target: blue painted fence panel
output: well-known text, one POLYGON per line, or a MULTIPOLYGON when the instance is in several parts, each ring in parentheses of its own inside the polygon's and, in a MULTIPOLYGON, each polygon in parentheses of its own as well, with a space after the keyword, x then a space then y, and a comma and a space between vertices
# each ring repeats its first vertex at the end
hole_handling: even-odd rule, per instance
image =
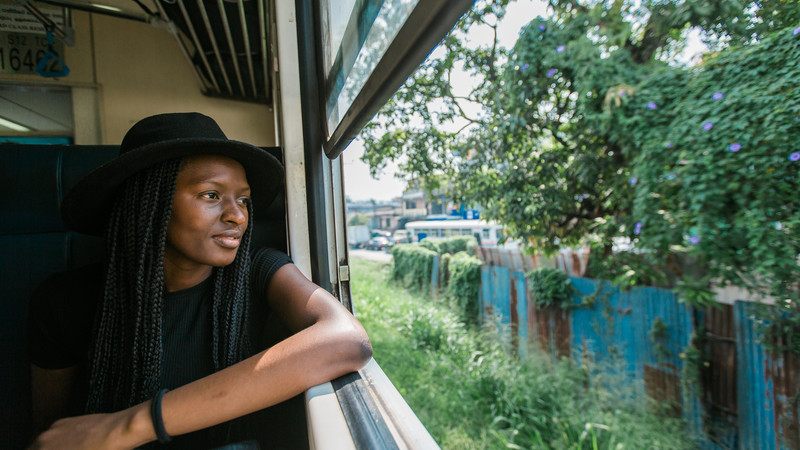
MULTIPOLYGON (((684 361, 681 355, 690 343, 694 329, 694 310, 680 302, 670 290, 652 288, 637 288, 624 292, 607 282, 581 278, 569 278, 580 294, 575 297, 576 303, 582 302, 585 296, 594 296, 595 302, 592 306, 582 305, 570 311, 571 351, 574 362, 581 364, 582 358, 589 357, 598 363, 607 362, 638 380, 644 380, 645 365, 651 373, 664 374, 665 379, 674 380, 682 376, 684 361), (652 333, 658 318, 665 326, 661 333, 652 333)), ((723 432, 725 445, 746 449, 790 448, 780 440, 781 431, 776 424, 791 427, 800 415, 800 407, 790 399, 778 399, 786 410, 784 419, 777 418, 773 382, 774 373, 787 373, 782 359, 773 360, 760 343, 761 337, 749 302, 735 302, 734 315, 737 376, 738 429, 732 426, 723 432)), ((515 299, 515 319, 519 354, 525 355, 529 344, 537 337, 530 332, 535 326, 525 276, 522 272, 509 273, 507 268, 483 265, 481 272, 480 304, 482 321, 492 320, 500 326, 504 343, 510 343, 512 292, 515 299)), ((723 448, 703 438, 705 414, 699 398, 693 391, 680 386, 683 415, 695 435, 700 437, 698 447, 704 449, 723 448)), ((644 383, 636 383, 636 394, 643 394, 644 383)))
MULTIPOLYGON (((633 334, 633 329, 630 312, 631 311, 630 296, 621 295, 620 289, 606 282, 581 278, 569 278, 582 296, 595 295, 595 304, 591 307, 579 307, 571 311, 571 324, 572 334, 571 345, 574 357, 591 357, 594 361, 614 365, 616 369, 622 364, 622 370, 632 374, 636 372, 636 360, 635 347, 630 338, 633 334)), ((580 302, 581 298, 576 296, 575 301, 580 302)))
POLYGON ((512 280, 510 281, 514 284, 516 292, 516 313, 518 320, 517 330, 518 336, 518 354, 523 357, 527 355, 529 341, 528 324, 528 300, 526 280, 525 274, 521 272, 515 272, 511 274, 512 280))
POLYGON ((776 449, 775 408, 772 392, 773 392, 772 380, 767 374, 768 356, 762 346, 758 343, 761 336, 756 327, 756 323, 750 310, 752 305, 742 302, 736 302, 734 306, 734 322, 736 329, 737 386, 738 396, 739 437, 742 448, 776 449))

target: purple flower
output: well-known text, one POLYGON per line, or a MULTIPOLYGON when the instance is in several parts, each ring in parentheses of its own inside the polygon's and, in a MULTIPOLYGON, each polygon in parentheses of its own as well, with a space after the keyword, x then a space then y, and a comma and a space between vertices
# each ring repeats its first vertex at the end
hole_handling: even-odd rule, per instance
POLYGON ((724 95, 723 93, 718 91, 719 92, 715 92, 712 96, 712 99, 717 100, 723 99, 724 95))
POLYGON ((779 221, 775 222, 774 221, 773 226, 774 226, 776 230, 783 230, 784 228, 783 224, 779 221))
POLYGON ((672 148, 673 145, 671 141, 669 141, 668 143, 667 141, 666 148, 672 148))
POLYGON ((542 23, 541 22, 538 26, 538 29, 541 31, 545 31, 546 29, 546 25, 542 23))
POLYGON ((734 144, 729 145, 728 150, 731 152, 737 152, 742 148, 741 144, 737 143, 732 143, 734 144))
POLYGON ((556 51, 557 53, 561 53, 565 51, 565 45, 559 45, 556 49, 556 51))
POLYGON ((524 64, 521 68, 521 69, 519 70, 524 71, 530 66, 528 64, 524 64))
POLYGON ((798 27, 793 30, 793 35, 797 35, 800 34, 800 27, 798 27))
POLYGON ((790 155, 788 158, 790 161, 799 161, 800 159, 800 152, 795 152, 791 154, 790 155))
POLYGON ((701 240, 702 239, 698 236, 692 236, 691 238, 690 236, 689 242, 692 244, 698 244, 701 240))
POLYGON ((675 174, 667 174, 666 177, 667 180, 671 180, 677 177, 676 176, 675 174))
POLYGON ((619 93, 620 96, 625 96, 627 93, 627 91, 623 89, 624 90, 620 90, 619 93))
POLYGON ((710 122, 705 122, 702 127, 704 131, 705 130, 710 130, 714 127, 714 123, 709 121, 710 122))
POLYGON ((653 102, 650 102, 646 104, 647 109, 652 110, 656 109, 658 107, 657 103, 653 102))
POLYGON ((638 222, 635 224, 634 233, 634 234, 639 235, 641 231, 643 224, 642 222, 638 222))
POLYGON ((552 77, 557 73, 557 69, 553 68, 550 68, 546 73, 547 77, 552 77))
POLYGON ((629 181, 631 185, 635 185, 638 181, 638 179, 634 177, 629 180, 629 181))

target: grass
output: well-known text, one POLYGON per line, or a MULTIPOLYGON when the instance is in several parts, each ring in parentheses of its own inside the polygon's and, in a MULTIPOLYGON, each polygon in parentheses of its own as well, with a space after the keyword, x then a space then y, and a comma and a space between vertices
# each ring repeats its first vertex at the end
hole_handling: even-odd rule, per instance
POLYGON ((357 316, 369 333, 376 360, 443 449, 549 448, 566 449, 630 449, 651 448, 678 449, 693 448, 692 442, 684 431, 684 421, 654 415, 646 400, 637 397, 630 383, 611 376, 613 371, 577 367, 568 361, 555 362, 533 351, 523 362, 510 356, 502 349, 492 330, 479 330, 461 323, 457 311, 443 300, 408 291, 389 282, 389 264, 353 259, 351 263, 354 305, 357 316))

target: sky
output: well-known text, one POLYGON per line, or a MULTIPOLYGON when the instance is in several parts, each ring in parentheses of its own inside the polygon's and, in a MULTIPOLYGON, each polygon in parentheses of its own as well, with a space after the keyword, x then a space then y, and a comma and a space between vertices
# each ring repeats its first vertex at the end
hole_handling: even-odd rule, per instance
MULTIPOLYGON (((381 201, 386 201, 401 196, 405 186, 405 182, 394 177, 398 170, 397 164, 390 162, 377 179, 370 177, 368 165, 359 160, 364 151, 363 144, 358 140, 354 140, 342 154, 344 168, 345 194, 353 201, 374 199, 381 201)), ((538 0, 519 0, 509 5, 506 16, 500 25, 498 36, 502 47, 511 48, 516 41, 522 27, 535 17, 546 15, 546 3, 538 0)), ((476 43, 490 42, 491 38, 489 33, 473 32, 471 36, 476 43)), ((453 82, 455 90, 459 89, 459 85, 468 90, 471 80, 465 76, 459 80, 456 76, 453 82)))

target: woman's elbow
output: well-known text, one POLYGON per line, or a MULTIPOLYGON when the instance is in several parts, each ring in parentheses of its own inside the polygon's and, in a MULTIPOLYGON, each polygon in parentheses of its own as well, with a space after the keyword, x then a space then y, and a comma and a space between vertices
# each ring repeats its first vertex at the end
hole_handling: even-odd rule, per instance
POLYGON ((338 340, 340 346, 339 357, 339 362, 345 365, 344 370, 348 372, 359 370, 367 364, 372 356, 373 350, 368 335, 362 326, 357 321, 353 320, 345 327, 340 328, 340 332, 343 332, 338 340))
POLYGON ((348 358, 354 365, 353 370, 359 370, 367 364, 373 355, 373 350, 368 336, 365 330, 358 324, 354 329, 348 340, 349 342, 348 358))
POLYGON ((357 358, 360 363, 360 368, 367 364, 372 357, 373 351, 371 344, 368 337, 364 332, 363 337, 359 342, 358 349, 358 354, 357 358))

